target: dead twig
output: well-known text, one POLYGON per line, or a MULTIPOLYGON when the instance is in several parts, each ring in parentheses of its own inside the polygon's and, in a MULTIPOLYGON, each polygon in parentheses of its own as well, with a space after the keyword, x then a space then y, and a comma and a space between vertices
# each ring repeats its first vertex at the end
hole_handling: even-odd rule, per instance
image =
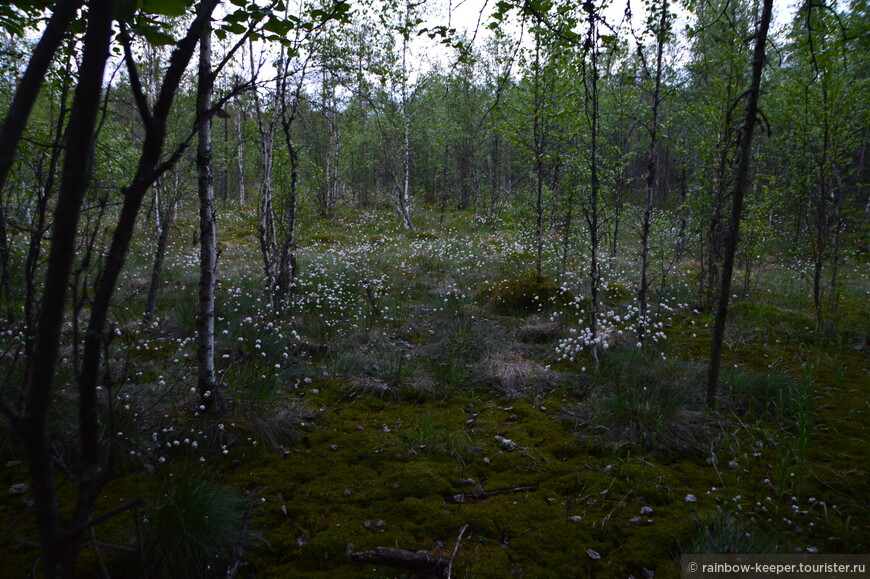
POLYGON ((91 519, 66 533, 70 536, 72 536, 85 531, 92 527, 94 527, 111 518, 132 508, 145 504, 146 500, 144 497, 139 497, 110 510, 99 516, 93 519, 91 519))
POLYGON ((248 525, 254 508, 259 490, 257 485, 253 490, 246 506, 242 519, 242 525, 238 540, 233 550, 234 559, 233 563, 227 572, 226 579, 234 579, 238 573, 242 565, 242 559, 244 552, 244 543, 247 532, 248 525))
POLYGON ((383 565, 410 570, 415 573, 426 576, 437 576, 442 575, 449 565, 450 561, 446 558, 434 556, 422 551, 414 551, 398 548, 377 547, 369 551, 353 552, 349 554, 351 560, 359 563, 377 565, 383 565))
POLYGON ((520 487, 497 489, 486 491, 479 491, 471 493, 459 493, 451 496, 445 497, 445 502, 452 504, 461 504, 473 500, 481 500, 496 495, 512 493, 527 492, 531 492, 536 490, 536 486, 522 486, 520 487))
POLYGON ((469 524, 465 524, 460 530, 456 543, 447 567, 446 576, 447 579, 451 579, 452 575, 452 568, 454 560, 458 552, 464 534, 468 528, 469 524))
POLYGON ((96 559, 101 576, 105 579, 110 578, 110 575, 105 565, 100 549, 100 543, 97 539, 95 529, 92 525, 90 529, 91 546, 96 558, 96 559))

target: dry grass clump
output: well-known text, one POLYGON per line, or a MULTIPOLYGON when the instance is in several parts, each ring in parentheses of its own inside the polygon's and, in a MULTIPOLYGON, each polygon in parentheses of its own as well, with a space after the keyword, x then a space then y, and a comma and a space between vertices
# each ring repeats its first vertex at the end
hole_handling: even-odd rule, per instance
POLYGON ((489 356, 481 364, 487 382, 491 385, 501 394, 511 399, 519 398, 545 390, 553 385, 553 379, 552 372, 536 362, 526 359, 515 353, 502 353, 489 356))
POLYGON ((242 401, 234 405, 227 419, 235 425, 238 433, 276 449, 286 444, 295 442, 300 439, 299 428, 304 424, 313 422, 318 413, 304 405, 300 400, 288 398, 279 402, 267 403, 251 403, 247 401, 242 401))
POLYGON ((367 396, 371 396, 382 399, 395 397, 397 394, 397 389, 389 385, 384 381, 375 377, 362 375, 352 378, 349 382, 349 392, 352 397, 367 396))

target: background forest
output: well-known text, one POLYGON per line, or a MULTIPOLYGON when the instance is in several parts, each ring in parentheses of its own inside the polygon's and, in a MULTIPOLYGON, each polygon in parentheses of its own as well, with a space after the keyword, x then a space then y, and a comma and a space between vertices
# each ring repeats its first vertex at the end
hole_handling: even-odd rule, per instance
POLYGON ((869 543, 868 396, 870 201, 866 163, 870 19, 866 0, 845 3, 706 0, 626 2, 511 0, 468 6, 419 1, 20 0, 0 5, 0 112, 0 477, 0 575, 12 577, 408 576, 677 576, 682 553, 867 553, 869 543))

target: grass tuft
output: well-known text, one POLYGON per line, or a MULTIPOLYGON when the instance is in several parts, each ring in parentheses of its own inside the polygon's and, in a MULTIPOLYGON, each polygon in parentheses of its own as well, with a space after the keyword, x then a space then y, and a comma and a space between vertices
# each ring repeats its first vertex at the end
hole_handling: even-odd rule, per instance
POLYGON ((775 547, 768 537, 757 528, 747 528, 735 516, 719 512, 712 515, 705 516, 699 519, 696 532, 684 552, 695 554, 766 554, 775 552, 775 547))
POLYGON ((142 526, 142 537, 144 552, 140 576, 153 577, 195 578, 210 575, 209 571, 225 563, 240 535, 244 508, 244 500, 220 484, 203 480, 175 478, 161 495, 142 526))
POLYGON ((563 415, 596 439, 618 448, 626 446, 641 446, 649 450, 672 452, 699 451, 708 448, 712 431, 709 417, 705 415, 700 399, 701 373, 697 367, 661 359, 651 354, 633 349, 624 349, 612 353, 602 368, 596 385, 585 402, 566 407, 563 415))
POLYGON ((538 363, 524 358, 516 354, 509 353, 492 355, 485 359, 482 364, 487 382, 492 386, 502 395, 510 399, 516 399, 540 393, 552 386, 553 380, 550 372, 538 363))

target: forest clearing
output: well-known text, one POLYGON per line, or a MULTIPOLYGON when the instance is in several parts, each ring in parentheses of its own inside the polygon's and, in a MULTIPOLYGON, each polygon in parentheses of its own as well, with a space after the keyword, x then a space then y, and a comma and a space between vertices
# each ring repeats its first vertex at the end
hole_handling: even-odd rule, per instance
POLYGON ((870 355, 870 198, 867 187, 867 6, 803 3, 785 16, 771 0, 748 3, 657 0, 637 7, 552 1, 499 2, 466 32, 441 19, 445 6, 410 2, 97 2, 28 0, 1 7, 0 274, 0 522, 0 577, 679 577, 681 554, 861 554, 870 551, 870 355))

